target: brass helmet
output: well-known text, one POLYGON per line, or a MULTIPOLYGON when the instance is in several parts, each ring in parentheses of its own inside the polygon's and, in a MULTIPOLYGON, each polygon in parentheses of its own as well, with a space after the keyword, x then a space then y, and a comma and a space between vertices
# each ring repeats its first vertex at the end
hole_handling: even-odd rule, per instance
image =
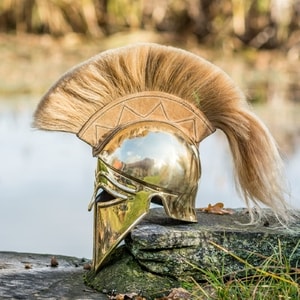
MULTIPOLYGON (((110 253, 134 226, 143 218, 150 208, 150 202, 164 205, 167 216, 183 221, 196 222, 195 201, 201 169, 197 142, 210 134, 213 130, 207 119, 191 104, 182 105, 183 102, 179 98, 162 93, 152 92, 143 92, 121 99, 113 104, 116 119, 121 120, 126 119, 124 111, 132 110, 131 123, 121 121, 107 136, 103 132, 102 136, 106 136, 94 149, 93 154, 98 160, 95 179, 95 189, 89 209, 95 204, 94 231, 94 259, 95 269, 99 269, 103 264, 110 253), (150 112, 141 119, 139 103, 142 99, 147 105, 150 112)), ((90 134, 97 128, 99 132, 101 125, 94 120, 85 126, 80 134, 81 139, 90 134)), ((110 113, 112 109, 108 109, 101 117, 97 116, 97 120, 105 119, 105 114, 110 113)), ((106 127, 101 129, 107 131, 106 127)))
MULTIPOLYGON (((94 269, 99 270, 109 254, 131 229, 147 212, 151 201, 162 202, 168 215, 175 219, 196 222, 194 207, 198 180, 201 176, 198 149, 199 143, 218 128, 223 131, 227 137, 233 158, 237 185, 249 208, 251 201, 255 204, 262 203, 272 208, 274 212, 284 220, 289 220, 288 206, 284 199, 280 168, 281 160, 274 141, 268 130, 249 109, 242 93, 228 76, 219 68, 198 56, 180 49, 149 43, 145 43, 106 51, 74 68, 59 79, 44 96, 36 110, 34 126, 40 129, 62 131, 74 133, 93 148, 93 154, 97 159, 95 191, 90 208, 95 204, 94 231, 94 269)), ((254 222, 254 214, 250 211, 250 215, 254 222)))

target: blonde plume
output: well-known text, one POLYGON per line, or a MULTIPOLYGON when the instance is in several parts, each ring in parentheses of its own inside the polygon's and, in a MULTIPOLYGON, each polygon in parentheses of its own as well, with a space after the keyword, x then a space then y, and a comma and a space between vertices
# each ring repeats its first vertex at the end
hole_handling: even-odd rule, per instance
MULTIPOLYGON (((92 114, 109 103, 126 95, 147 91, 158 91, 174 95, 192 103, 202 111, 214 127, 223 131, 227 137, 232 153, 235 169, 236 186, 244 198, 248 207, 253 203, 257 204, 261 203, 270 207, 282 222, 288 222, 291 218, 288 205, 285 200, 285 192, 282 175, 282 162, 273 138, 265 126, 250 110, 242 93, 228 76, 219 68, 198 56, 179 49, 153 44, 139 44, 105 52, 76 67, 62 77, 43 98, 35 114, 34 126, 41 129, 65 131, 77 134, 92 114)), ((250 209, 253 223, 254 216, 250 209)))

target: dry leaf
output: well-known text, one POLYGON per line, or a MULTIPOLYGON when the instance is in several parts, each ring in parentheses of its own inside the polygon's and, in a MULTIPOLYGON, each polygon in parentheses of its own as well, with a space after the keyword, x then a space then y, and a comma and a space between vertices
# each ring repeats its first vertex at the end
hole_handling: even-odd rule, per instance
POLYGON ((91 270, 92 267, 90 263, 86 263, 83 265, 83 269, 86 270, 91 270))
POLYGON ((32 265, 28 263, 27 263, 24 265, 25 269, 32 269, 32 265))
POLYGON ((232 210, 224 209, 224 204, 220 202, 217 203, 213 205, 209 204, 208 203, 208 207, 204 208, 197 209, 203 212, 214 214, 222 215, 227 214, 233 214, 233 212, 232 210))
POLYGON ((57 257, 52 257, 51 259, 50 266, 53 267, 57 267, 59 263, 58 262, 56 258, 57 257))

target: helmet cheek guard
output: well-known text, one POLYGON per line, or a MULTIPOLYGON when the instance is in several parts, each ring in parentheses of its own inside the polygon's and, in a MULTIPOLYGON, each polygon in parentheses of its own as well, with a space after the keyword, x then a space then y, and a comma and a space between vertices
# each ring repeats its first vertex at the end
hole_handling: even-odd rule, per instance
POLYGON ((122 199, 116 199, 106 202, 96 199, 96 203, 94 213, 94 254, 93 263, 96 270, 100 268, 100 266, 104 264, 106 259, 114 249, 126 235, 145 215, 149 209, 149 197, 146 195, 141 195, 145 192, 141 192, 137 193, 134 198, 122 199))

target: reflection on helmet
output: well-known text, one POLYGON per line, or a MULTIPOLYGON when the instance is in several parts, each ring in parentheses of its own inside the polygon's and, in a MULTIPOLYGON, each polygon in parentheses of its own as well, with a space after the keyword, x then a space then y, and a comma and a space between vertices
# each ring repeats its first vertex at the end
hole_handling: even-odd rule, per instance
POLYGON ((195 203, 195 197, 200 176, 200 164, 197 147, 177 129, 167 124, 154 124, 150 122, 141 122, 118 131, 105 145, 97 151, 98 161, 99 159, 96 180, 97 189, 102 188, 112 195, 116 198, 125 199, 132 198, 140 191, 151 191, 148 196, 150 201, 153 198, 160 198, 168 215, 173 218, 186 221, 196 221, 196 217, 194 209, 195 203))
POLYGON ((145 215, 148 211, 152 200, 157 200, 164 205, 167 215, 173 218, 185 221, 196 222, 195 205, 195 200, 200 172, 200 164, 197 147, 182 132, 170 124, 147 121, 129 125, 114 132, 95 150, 94 155, 98 157, 95 184, 95 189, 92 204, 95 203, 94 246, 94 266, 97 271, 103 264, 111 252, 125 236, 145 215))

